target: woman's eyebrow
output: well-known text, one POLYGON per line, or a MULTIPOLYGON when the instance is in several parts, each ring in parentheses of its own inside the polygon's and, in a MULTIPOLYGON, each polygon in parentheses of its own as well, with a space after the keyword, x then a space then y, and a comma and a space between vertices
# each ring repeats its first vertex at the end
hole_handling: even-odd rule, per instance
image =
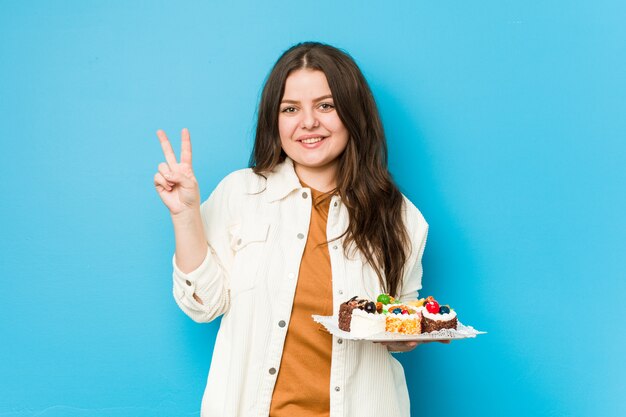
MULTIPOLYGON (((332 94, 328 94, 315 99, 313 101, 317 102, 325 99, 332 98, 332 94)), ((296 104, 300 102, 296 100, 294 100, 286 99, 282 99, 281 102, 282 103, 291 103, 296 104)))

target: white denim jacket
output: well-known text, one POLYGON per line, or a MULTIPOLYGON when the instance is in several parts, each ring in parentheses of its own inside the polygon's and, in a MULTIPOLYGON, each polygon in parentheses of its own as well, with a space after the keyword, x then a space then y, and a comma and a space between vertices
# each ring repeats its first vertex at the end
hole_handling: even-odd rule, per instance
MULTIPOLYGON (((265 178, 245 169, 229 174, 217 187, 201 208, 206 237, 210 248, 204 261, 197 269, 187 274, 178 269, 174 258, 173 291, 176 302, 187 315, 197 322, 208 322, 223 314, 216 341, 201 411, 201 417, 268 416, 272 394, 279 369, 294 297, 300 264, 308 233, 312 203, 310 190, 302 187, 295 173, 292 160, 288 159, 265 178), (204 303, 197 303, 193 297, 194 292, 204 303)), ((330 386, 330 417, 361 417, 365 415, 379 415, 387 417, 409 417, 409 398, 403 368, 383 345, 365 341, 349 341, 333 337, 330 386)), ((376 273, 359 254, 345 256, 341 240, 330 241, 347 230, 348 213, 339 196, 332 196, 327 226, 332 274, 333 310, 336 315, 340 304, 355 295, 375 299, 381 291, 376 273)), ((428 226, 418 209, 405 197, 405 222, 411 241, 412 249, 406 266, 399 298, 404 301, 416 299, 422 276, 421 260, 426 240, 428 226)))

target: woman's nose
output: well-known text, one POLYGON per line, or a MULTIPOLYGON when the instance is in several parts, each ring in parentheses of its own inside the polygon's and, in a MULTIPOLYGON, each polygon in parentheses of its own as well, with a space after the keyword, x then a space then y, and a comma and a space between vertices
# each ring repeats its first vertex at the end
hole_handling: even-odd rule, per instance
POLYGON ((303 111, 302 114, 301 128, 305 129, 309 129, 314 128, 319 126, 319 121, 313 111, 303 111))

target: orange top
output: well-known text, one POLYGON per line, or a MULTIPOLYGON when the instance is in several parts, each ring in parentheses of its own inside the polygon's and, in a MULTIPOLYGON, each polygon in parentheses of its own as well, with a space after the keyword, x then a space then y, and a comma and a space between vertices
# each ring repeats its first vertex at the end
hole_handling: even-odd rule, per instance
POLYGON ((325 193, 312 189, 313 206, 308 236, 300 267, 291 316, 278 375, 270 406, 270 417, 295 416, 303 417, 310 416, 330 416, 330 377, 332 342, 332 336, 319 324, 312 320, 311 314, 332 316, 332 278, 326 231, 327 220, 332 193, 325 193))

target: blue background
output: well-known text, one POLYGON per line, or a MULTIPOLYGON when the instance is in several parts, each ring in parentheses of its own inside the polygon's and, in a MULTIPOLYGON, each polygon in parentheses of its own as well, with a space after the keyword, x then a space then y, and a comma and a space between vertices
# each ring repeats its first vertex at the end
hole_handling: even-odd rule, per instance
POLYGON ((247 165, 254 128, 256 106, 263 80, 282 51, 302 39, 324 41, 346 49, 356 58, 374 90, 388 133, 391 171, 404 193, 421 209, 431 226, 424 262, 424 291, 455 307, 464 322, 490 333, 472 340, 422 346, 400 357, 405 366, 415 416, 626 416, 623 319, 626 185, 626 2, 615 0, 530 2, 521 0, 356 2, 321 1, 298 3, 282 1, 184 2, 112 1, 0 2, 1 252, 0 333, 0 417, 197 416, 218 323, 196 325, 177 308, 171 295, 171 258, 174 248, 171 222, 151 183, 162 154, 154 131, 163 127, 178 149, 180 129, 189 127, 194 147, 194 164, 204 200, 224 174, 247 165))

